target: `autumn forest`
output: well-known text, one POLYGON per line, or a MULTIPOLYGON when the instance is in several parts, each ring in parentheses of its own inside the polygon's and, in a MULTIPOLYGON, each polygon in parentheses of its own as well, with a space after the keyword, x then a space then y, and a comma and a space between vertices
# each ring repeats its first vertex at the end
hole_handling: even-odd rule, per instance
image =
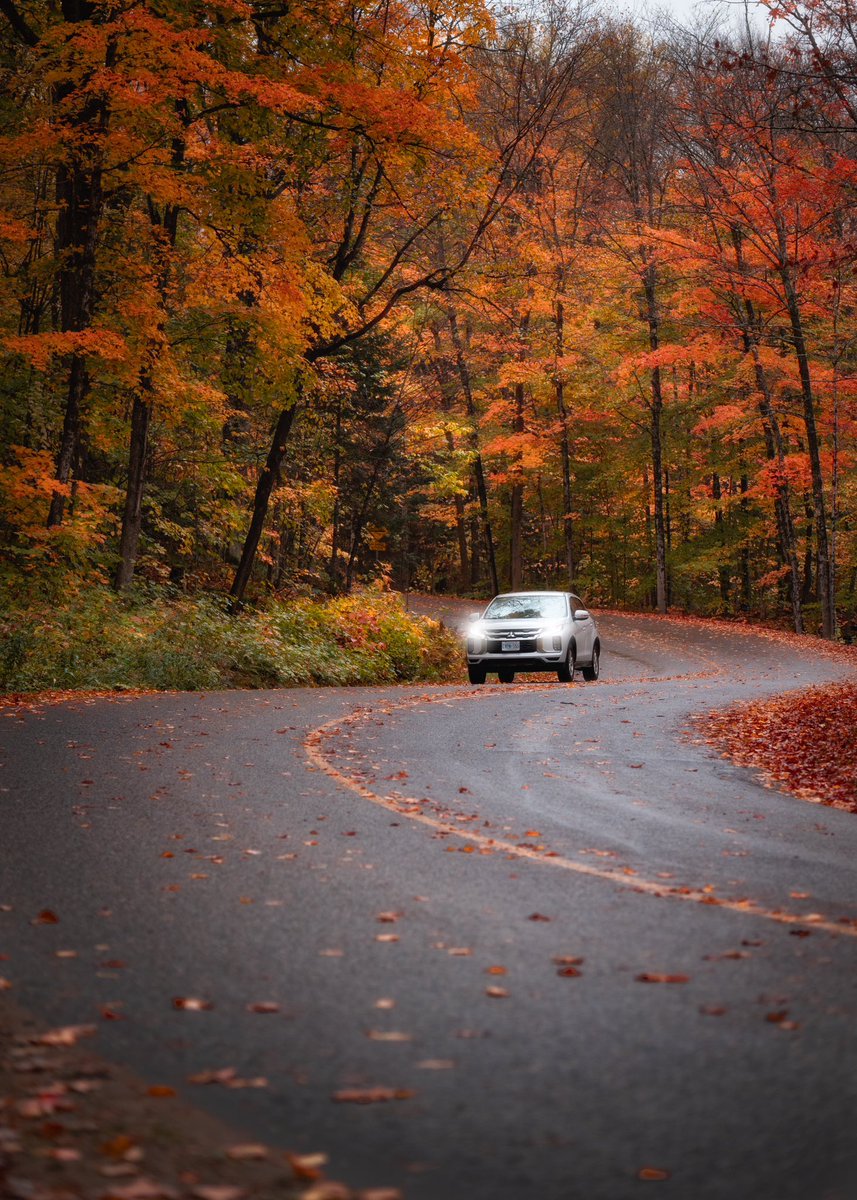
POLYGON ((618 16, 612 6, 551 0, 500 8, 474 0, 295 0, 0 0, 2 111, 0 147, 0 536, 4 594, 61 597, 87 586, 126 595, 143 588, 219 597, 234 614, 278 596, 346 596, 365 584, 484 597, 502 589, 573 587, 597 606, 764 618, 833 639, 853 622, 857 601, 857 292, 857 8, 853 0, 772 2, 744 23, 713 8, 696 28, 618 16))

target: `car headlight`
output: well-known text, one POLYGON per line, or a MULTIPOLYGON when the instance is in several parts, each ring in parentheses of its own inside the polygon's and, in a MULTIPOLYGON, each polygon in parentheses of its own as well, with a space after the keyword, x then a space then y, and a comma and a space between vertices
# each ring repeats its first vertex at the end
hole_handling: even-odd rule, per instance
POLYGON ((467 637, 475 639, 485 639, 485 633, 484 628, 481 622, 477 622, 470 625, 467 630, 467 637))
POLYGON ((544 653, 558 653, 562 648, 562 640, 563 628, 561 624, 554 624, 545 627, 539 631, 538 638, 538 642, 539 650, 544 653))

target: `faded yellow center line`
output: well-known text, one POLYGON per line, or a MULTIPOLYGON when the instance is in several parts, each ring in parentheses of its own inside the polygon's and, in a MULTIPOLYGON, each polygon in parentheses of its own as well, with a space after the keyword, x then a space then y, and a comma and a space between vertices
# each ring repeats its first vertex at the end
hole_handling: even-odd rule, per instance
MULTIPOLYGON (((631 869, 618 870, 577 861, 550 850, 520 844, 469 829, 426 811, 423 807, 428 801, 419 798, 379 794, 359 779, 340 770, 331 760, 331 752, 325 749, 325 742, 345 729, 358 725, 374 716, 387 716, 396 711, 430 703, 473 700, 510 694, 509 685, 454 692, 427 693, 373 707, 360 707, 344 718, 336 718, 311 731, 302 743, 310 762, 339 784, 376 805, 447 835, 452 835, 477 847, 484 853, 500 853, 609 882, 636 893, 667 899, 686 901, 790 926, 809 925, 812 929, 857 938, 857 918, 844 917, 837 921, 830 920, 817 913, 797 913, 767 907, 747 898, 734 899, 717 896, 713 888, 665 887, 662 881, 641 876, 631 869)), ((539 692, 555 690, 556 684, 525 684, 514 687, 515 691, 539 692)), ((662 677, 621 683, 654 684, 667 680, 662 677)), ((599 686, 591 683, 585 686, 588 693, 599 686)))

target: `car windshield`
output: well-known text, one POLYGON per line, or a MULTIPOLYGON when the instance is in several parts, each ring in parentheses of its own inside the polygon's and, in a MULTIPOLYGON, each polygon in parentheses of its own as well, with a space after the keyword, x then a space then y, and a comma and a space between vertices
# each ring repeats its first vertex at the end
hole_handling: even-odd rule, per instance
POLYGON ((564 596, 555 594, 500 595, 493 600, 484 613, 485 619, 530 619, 561 618, 566 615, 566 602, 564 596))

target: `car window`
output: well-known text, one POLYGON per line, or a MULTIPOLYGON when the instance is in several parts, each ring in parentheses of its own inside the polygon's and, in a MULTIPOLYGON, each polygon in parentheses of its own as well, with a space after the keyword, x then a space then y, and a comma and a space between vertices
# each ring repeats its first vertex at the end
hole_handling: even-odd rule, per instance
POLYGON ((582 601, 578 596, 572 595, 571 602, 572 610, 585 609, 585 606, 582 601))
POLYGON ((500 596, 495 598, 484 613, 484 618, 495 619, 527 619, 560 618, 566 616, 566 604, 565 597, 561 595, 550 595, 530 594, 532 595, 500 596))

